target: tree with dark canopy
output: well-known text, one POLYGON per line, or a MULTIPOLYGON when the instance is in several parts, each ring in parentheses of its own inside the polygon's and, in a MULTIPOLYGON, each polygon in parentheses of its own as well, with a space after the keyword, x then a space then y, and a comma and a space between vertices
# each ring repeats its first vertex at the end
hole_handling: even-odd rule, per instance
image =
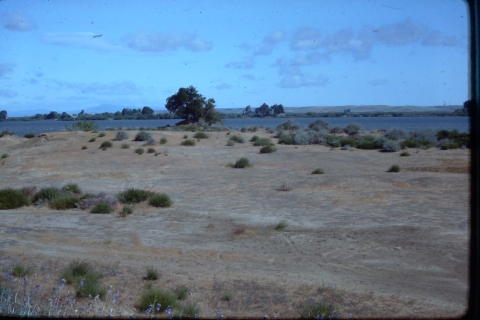
POLYGON ((261 116, 262 117, 269 116, 270 114, 270 107, 265 103, 263 103, 260 107, 255 109, 255 113, 261 116))
POLYGON ((0 120, 8 119, 7 118, 7 111, 5 110, 1 110, 0 113, 0 120))
POLYGON ((196 123, 202 119, 209 125, 210 125, 220 120, 219 116, 215 110, 215 100, 211 98, 207 100, 205 97, 198 93, 195 87, 191 86, 187 88, 180 88, 177 93, 167 98, 165 107, 169 112, 174 113, 179 117, 184 118, 189 123, 196 123))
POLYGON ((272 112, 276 115, 285 113, 284 112, 284 108, 282 104, 276 104, 272 106, 271 107, 272 112))

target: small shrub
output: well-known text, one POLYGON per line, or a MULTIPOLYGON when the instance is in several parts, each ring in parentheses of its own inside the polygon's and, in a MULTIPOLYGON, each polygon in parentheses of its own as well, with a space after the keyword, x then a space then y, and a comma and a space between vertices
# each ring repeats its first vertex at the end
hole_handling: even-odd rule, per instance
POLYGON ((130 147, 129 144, 125 143, 124 142, 121 146, 122 149, 128 149, 130 147))
POLYGON ((309 124, 308 127, 309 129, 317 131, 328 130, 328 124, 326 121, 319 119, 318 119, 309 124))
POLYGON ((1 157, 1 159, 4 159, 9 157, 10 156, 6 153, 3 153, 1 157))
POLYGON ((182 311, 183 316, 189 318, 193 319, 198 317, 200 313, 200 310, 196 302, 187 302, 183 307, 183 313, 182 311))
POLYGON ((224 301, 231 301, 233 298, 233 294, 229 292, 226 292, 222 294, 221 300, 224 301))
POLYGON ((148 148, 147 151, 147 153, 156 153, 155 149, 153 148, 148 148))
POLYGON ((11 270, 12 271, 12 275, 16 277, 24 277, 32 274, 33 272, 33 268, 30 266, 25 265, 20 263, 18 263, 14 265, 11 270))
POLYGON ((188 135, 184 135, 183 138, 183 139, 187 139, 188 137, 188 135))
POLYGON ((112 143, 109 141, 104 141, 100 146, 101 149, 105 150, 106 148, 110 148, 112 147, 112 143))
POLYGON ((159 143, 163 145, 167 143, 168 142, 167 138, 163 137, 162 137, 159 142, 159 143))
POLYGON ((119 216, 126 217, 128 215, 133 213, 133 209, 132 208, 128 206, 124 206, 122 210, 119 214, 121 215, 119 216))
POLYGON ((246 140, 242 137, 237 135, 234 135, 230 137, 229 140, 237 143, 244 143, 245 141, 246 140))
POLYGON ((98 135, 98 137, 104 137, 105 136, 105 132, 100 132, 98 135))
POLYGON ((384 136, 389 139, 394 140, 407 139, 409 135, 408 134, 408 133, 403 130, 397 129, 391 129, 393 130, 389 130, 384 136))
POLYGON ((383 145, 383 138, 381 141, 377 141, 377 139, 373 136, 363 136, 358 139, 356 143, 356 148, 361 149, 369 150, 373 150, 381 148, 383 145))
POLYGON ((13 132, 11 132, 7 130, 2 130, 4 131, 0 132, 0 138, 7 135, 11 135, 9 136, 13 135, 13 132))
POLYGON ((99 127, 94 121, 78 121, 78 122, 74 124, 70 127, 67 126, 65 127, 67 131, 91 131, 93 132, 98 131, 99 127))
POLYGON ((117 195, 118 200, 123 203, 139 203, 143 201, 147 200, 152 196, 155 194, 153 192, 139 189, 132 188, 130 189, 125 190, 127 191, 122 192, 117 195))
POLYGON ((389 168, 388 172, 400 172, 400 167, 397 165, 393 165, 389 168))
POLYGON ((0 190, 0 210, 16 209, 25 206, 29 206, 30 202, 26 195, 20 191, 10 188, 6 188, 8 189, 4 189, 0 190))
POLYGON ((78 206, 79 206, 79 208, 83 210, 87 210, 98 205, 102 203, 107 204, 108 204, 114 208, 118 207, 119 205, 119 199, 113 195, 105 194, 106 193, 101 193, 97 195, 86 194, 81 197, 81 201, 78 206))
POLYGON ((134 141, 147 141, 151 139, 152 139, 152 137, 150 133, 142 130, 136 134, 134 141))
POLYGON ((35 137, 36 135, 32 133, 28 133, 24 135, 24 137, 30 139, 35 137))
POLYGON ((255 142, 260 139, 257 135, 254 135, 250 140, 251 142, 255 142))
POLYGON ((118 131, 116 135, 115 139, 119 141, 124 140, 129 138, 129 134, 125 131, 121 130, 123 131, 118 131))
POLYGON ((326 137, 325 135, 325 144, 329 146, 334 148, 339 147, 340 147, 340 137, 336 136, 327 135, 326 137))
POLYGON ((159 272, 157 270, 150 266, 151 267, 147 267, 146 272, 146 277, 143 279, 148 280, 154 281, 152 280, 158 280, 159 278, 159 272))
POLYGON ((387 139, 383 144, 382 149, 382 151, 387 152, 396 152, 400 150, 401 148, 401 146, 399 142, 394 140, 387 139))
POLYGON ((355 147, 356 145, 356 140, 353 138, 348 138, 344 137, 346 138, 341 138, 339 142, 340 144, 340 146, 345 147, 343 146, 349 145, 351 147, 355 147))
POLYGON ((95 139, 97 138, 93 137, 87 142, 91 142, 89 143, 94 142, 97 140, 95 139))
POLYGON ((170 207, 173 203, 171 199, 165 194, 155 194, 150 197, 149 200, 150 205, 154 206, 155 207, 170 207))
POLYGON ((135 153, 136 153, 140 155, 144 153, 144 149, 142 148, 137 148, 136 150, 135 148, 135 153))
POLYGON ((350 124, 346 126, 344 130, 349 136, 357 134, 361 133, 362 127, 360 124, 356 123, 350 123, 350 124))
POLYGON ((312 170, 312 174, 324 174, 324 170, 322 168, 318 168, 313 171, 312 170))
POLYGON ((265 131, 270 134, 273 134, 275 132, 273 128, 268 127, 264 129, 266 130, 265 131))
POLYGON ((402 157, 405 157, 410 156, 410 153, 408 152, 404 152, 400 153, 401 158, 402 157))
POLYGON ((279 137, 278 144, 291 145, 294 143, 293 138, 291 135, 288 135, 286 134, 279 137))
POLYGON ((68 266, 61 275, 60 277, 66 281, 66 284, 72 284, 78 281, 78 282, 89 273, 92 272, 92 267, 90 263, 85 260, 81 261, 77 259, 71 262, 70 262, 68 266))
POLYGON ((344 132, 344 129, 338 126, 335 127, 330 130, 331 135, 332 134, 339 134, 344 132))
POLYGON ((228 141, 226 145, 227 146, 233 146, 236 144, 232 141, 228 141))
POLYGON ((87 146, 82 146, 82 148, 80 149, 84 150, 88 149, 87 146))
POLYGON ((205 133, 203 132, 196 132, 193 137, 197 139, 206 139, 210 137, 205 133))
POLYGON ((105 299, 107 292, 106 288, 100 288, 99 281, 103 276, 102 274, 96 272, 90 271, 81 279, 77 283, 77 288, 76 296, 81 298, 82 297, 94 297, 98 296, 101 300, 105 299), (83 279, 83 285, 80 284, 83 279))
POLYGON ((275 227, 275 230, 279 231, 285 229, 288 225, 288 223, 284 220, 280 221, 275 227))
POLYGON ((290 191, 293 189, 287 184, 289 183, 284 182, 284 184, 283 182, 277 190, 280 191, 290 191))
POLYGON ((300 315, 300 319, 324 319, 322 318, 329 319, 339 319, 335 314, 334 307, 331 305, 326 305, 322 303, 315 303, 307 303, 300 306, 299 311, 300 315))
POLYGON ((234 168, 247 168, 251 166, 251 164, 249 162, 248 158, 243 157, 239 159, 238 159, 234 165, 234 168))
POLYGON ((174 292, 178 300, 185 300, 187 297, 188 291, 189 291, 187 287, 183 286, 178 286, 180 287, 175 288, 174 292))
POLYGON ((270 138, 259 138, 254 141, 253 146, 272 146, 274 145, 270 138))
POLYGON ((260 153, 263 154, 268 153, 272 153, 277 151, 277 148, 271 145, 267 146, 265 146, 260 149, 260 153))
POLYGON ((186 146, 195 146, 196 144, 194 140, 188 139, 183 141, 182 141, 181 145, 186 146))
POLYGON ((150 308, 152 313, 158 313, 166 309, 168 305, 172 307, 170 308, 175 308, 177 304, 176 300, 177 300, 175 295, 171 293, 165 292, 164 290, 157 288, 150 288, 142 293, 136 307, 143 312, 150 308), (160 306, 157 311, 157 305, 160 306))
POLYGON ((96 214, 108 214, 114 211, 111 205, 109 204, 103 203, 101 203, 97 205, 89 212, 96 214))
POLYGON ((145 144, 145 146, 152 146, 157 144, 156 140, 152 138, 148 140, 145 144))
POLYGON ((72 209, 76 208, 77 203, 81 200, 76 197, 67 194, 63 194, 59 196, 50 201, 50 206, 52 209, 59 210, 63 210, 72 209))
POLYGON ((420 147, 420 142, 414 139, 406 139, 400 143, 402 148, 416 148, 420 147))
POLYGON ((34 185, 34 187, 23 187, 19 190, 30 200, 32 200, 36 192, 36 188, 37 189, 34 185))
POLYGON ((290 130, 297 130, 301 127, 296 123, 295 124, 292 120, 288 120, 288 121, 281 124, 277 126, 277 129, 290 130))
POLYGON ((432 145, 436 144, 437 140, 437 131, 433 129, 429 128, 425 129, 422 129, 414 132, 413 134, 413 138, 414 138, 419 141, 420 141, 423 146, 427 142, 429 142, 431 146, 432 145))
POLYGON ((57 197, 61 194, 61 191, 58 189, 53 187, 47 187, 40 189, 35 195, 33 199, 34 202, 40 201, 41 203, 53 201, 52 200, 57 197))

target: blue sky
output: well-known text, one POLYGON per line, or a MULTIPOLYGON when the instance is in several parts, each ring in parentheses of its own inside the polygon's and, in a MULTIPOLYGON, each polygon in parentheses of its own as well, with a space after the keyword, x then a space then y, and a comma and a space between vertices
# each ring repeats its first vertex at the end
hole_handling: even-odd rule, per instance
POLYGON ((145 1, 1 0, 0 5, 0 109, 10 112, 39 109, 74 112, 100 105, 139 107, 149 106, 156 110, 164 109, 165 100, 181 87, 195 86, 203 96, 215 99, 217 108, 243 108, 249 104, 254 108, 265 102, 270 105, 280 103, 287 107, 353 105, 410 105, 425 106, 463 103, 468 97, 468 24, 467 7, 462 0, 377 0, 355 1, 349 0, 273 1, 145 1))

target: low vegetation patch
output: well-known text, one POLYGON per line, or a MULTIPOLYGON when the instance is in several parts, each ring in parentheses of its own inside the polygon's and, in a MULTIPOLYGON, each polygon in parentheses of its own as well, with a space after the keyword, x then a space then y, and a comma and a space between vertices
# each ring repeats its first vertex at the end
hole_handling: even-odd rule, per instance
POLYGON ((7 130, 2 130, 4 131, 0 132, 0 138, 4 136, 11 135, 9 136, 13 135, 13 132, 11 132, 7 130))
POLYGON ((279 137, 278 144, 290 145, 294 144, 293 136, 289 134, 284 134, 279 137))
POLYGON ((32 133, 28 133, 24 135, 24 137, 30 139, 35 137, 36 135, 32 133))
POLYGON ((147 151, 147 153, 156 153, 156 150, 153 148, 148 148, 147 151))
POLYGON ((259 138, 254 141, 253 142, 253 146, 272 146, 274 145, 270 138, 259 138))
POLYGON ((44 187, 37 192, 33 198, 33 202, 37 204, 37 203, 40 204, 51 201, 57 197, 62 193, 58 188, 52 187, 44 187))
POLYGON ((277 151, 277 148, 271 145, 267 146, 265 146, 260 149, 260 153, 262 154, 267 153, 272 153, 277 151))
POLYGON ((129 137, 129 136, 128 132, 121 130, 122 131, 118 131, 116 135, 115 140, 121 141, 122 140, 128 139, 129 137))
POLYGON ((289 120, 277 126, 277 131, 278 129, 289 130, 297 130, 301 127, 298 124, 293 122, 292 120, 289 120))
POLYGON ((298 312, 300 313, 300 319, 338 319, 338 315, 334 314, 336 313, 333 305, 327 305, 322 303, 316 302, 309 302, 311 303, 306 303, 299 306, 298 312))
POLYGON ((153 197, 154 193, 150 191, 143 190, 139 189, 131 188, 124 191, 122 192, 117 195, 118 200, 123 203, 139 203, 148 200, 152 195, 153 197))
POLYGON ((243 157, 239 159, 238 159, 234 165, 232 166, 235 168, 246 168, 251 167, 251 165, 248 159, 249 158, 243 157))
POLYGON ((106 203, 101 203, 97 205, 89 212, 96 214, 108 214, 114 211, 111 205, 106 203))
POLYGON ((93 132, 98 131, 99 127, 94 121, 78 121, 78 122, 74 124, 70 127, 67 126, 65 127, 67 131, 91 131, 93 132))
POLYGON ((62 194, 50 201, 50 207, 53 209, 58 210, 62 210, 73 209, 77 207, 77 203, 79 203, 80 199, 74 196, 67 194, 62 194))
POLYGON ((242 137, 238 135, 233 135, 231 136, 230 136, 229 140, 236 143, 244 143, 245 141, 246 140, 242 137))
POLYGON ((149 197, 149 204, 155 207, 170 207, 173 203, 169 196, 165 194, 155 194, 149 197))
POLYGON ((106 135, 105 132, 100 132, 98 135, 98 137, 104 137, 106 135))
POLYGON ((100 287, 99 280, 104 276, 100 273, 94 271, 90 263, 84 260, 75 260, 70 263, 61 276, 62 282, 73 285, 76 289, 76 297, 94 297, 98 296, 102 301, 105 297, 107 292, 106 288, 100 287))
POLYGON ((144 153, 144 149, 142 148, 137 148, 136 150, 135 148, 135 153, 136 153, 140 155, 144 153))
POLYGON ((144 146, 152 146, 157 144, 156 140, 152 138, 150 139, 146 142, 144 146))
POLYGON ((318 168, 313 171, 312 170, 312 174, 324 174, 324 170, 322 168, 318 168))
POLYGON ((90 139, 89 140, 88 142, 92 143, 90 142, 95 142, 96 140, 96 138, 95 137, 93 137, 90 139))
POLYGON ((0 190, 0 210, 6 210, 19 208, 21 207, 30 205, 29 199, 25 196, 26 195, 19 190, 8 188, 0 190))
POLYGON ((291 191, 292 189, 287 182, 284 182, 284 184, 283 182, 277 190, 280 191, 291 191))
POLYGON ((204 132, 196 132, 193 137, 197 139, 206 139, 210 137, 204 132))
POLYGON ((400 167, 397 165, 396 164, 392 165, 389 169, 388 172, 400 172, 400 167))
POLYGON ((177 308, 176 296, 159 288, 151 288, 146 290, 142 293, 140 298, 137 304, 137 308, 141 311, 144 312, 148 310, 152 313, 159 313, 165 311, 168 305, 172 308, 177 308))
POLYGON ((33 272, 33 268, 30 266, 21 263, 17 263, 12 267, 11 272, 12 270, 12 275, 16 277, 23 277, 31 275, 33 272))
POLYGON ((111 148, 112 146, 112 142, 108 141, 104 141, 100 146, 101 149, 106 150, 107 148, 111 148))
POLYGON ((405 157, 410 156, 410 153, 408 152, 404 152, 400 153, 401 158, 402 157, 405 157))
POLYGON ((280 231, 284 229, 288 226, 288 223, 284 220, 280 221, 275 227, 275 230, 280 231))
POLYGON ((80 149, 84 150, 88 149, 87 146, 82 146, 82 148, 80 149))
POLYGON ((224 301, 231 301, 233 298, 233 294, 230 292, 224 292, 222 295, 221 300, 224 301))
POLYGON ((143 278, 146 280, 151 280, 149 281, 158 280, 159 278, 159 272, 157 270, 150 266, 151 267, 147 267, 146 272, 146 276, 143 278))
POLYGON ((189 291, 187 287, 183 286, 179 286, 175 288, 174 292, 178 300, 185 300, 187 297, 189 291))
POLYGON ((122 149, 126 149, 130 148, 129 144, 125 143, 124 142, 121 146, 122 149))
POLYGON ((236 144, 232 141, 228 141, 226 145, 227 146, 233 146, 236 144))
POLYGON ((150 133, 142 130, 140 131, 139 131, 135 137, 134 141, 147 141, 151 139, 152 139, 152 137, 150 133))
POLYGON ((121 209, 123 210, 119 213, 121 217, 126 217, 128 215, 133 213, 133 209, 132 208, 128 206, 125 206, 121 209))
POLYGON ((3 153, 0 158, 3 159, 7 158, 10 156, 6 153, 3 153))
POLYGON ((184 146, 195 146, 196 144, 196 142, 195 141, 190 139, 185 139, 187 140, 182 141, 181 145, 184 146))
POLYGON ((159 142, 162 146, 163 145, 167 143, 168 142, 167 138, 163 137, 162 137, 159 142))

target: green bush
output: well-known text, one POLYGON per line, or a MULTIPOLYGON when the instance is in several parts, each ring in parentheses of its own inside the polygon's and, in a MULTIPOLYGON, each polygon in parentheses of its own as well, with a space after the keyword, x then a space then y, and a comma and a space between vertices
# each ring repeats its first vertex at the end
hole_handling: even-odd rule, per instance
POLYGON ((280 221, 275 227, 275 230, 279 231, 285 229, 288 225, 288 223, 284 220, 280 221))
POLYGON ((46 187, 41 189, 37 192, 33 198, 33 202, 41 201, 42 203, 45 202, 49 202, 51 201, 55 198, 61 195, 61 190, 58 189, 54 187, 46 187))
POLYGON ((274 145, 270 138, 259 138, 255 140, 253 144, 255 146, 272 146, 274 145))
POLYGON ((442 143, 440 147, 442 149, 440 150, 457 149, 461 147, 457 144, 459 143, 448 141, 450 142, 442 143))
POLYGON ((79 121, 75 124, 74 124, 70 127, 66 126, 66 130, 69 131, 98 131, 99 127, 94 121, 79 121))
POLYGON ((281 124, 276 127, 277 131, 278 129, 289 130, 298 130, 300 128, 298 124, 293 122, 292 120, 288 120, 288 121, 281 124))
POLYGON ((108 214, 114 211, 111 205, 106 203, 101 203, 92 208, 90 212, 96 214, 108 214))
POLYGON ((312 174, 324 174, 324 170, 322 168, 318 168, 313 171, 312 170, 312 174))
POLYGON ((121 146, 122 149, 128 149, 130 147, 127 143, 123 143, 121 146))
POLYGON ((163 137, 162 137, 159 142, 159 143, 163 145, 167 143, 168 142, 167 138, 163 137))
POLYGON ((95 137, 93 137, 90 139, 89 140, 88 142, 92 143, 90 142, 95 142, 96 140, 96 138, 95 137))
POLYGON ((356 144, 356 148, 361 149, 369 150, 373 150, 382 148, 383 142, 382 143, 378 143, 377 139, 373 136, 364 136, 359 138, 358 137, 356 144))
POLYGON ((238 159, 234 165, 234 168, 247 168, 251 166, 248 159, 244 157, 243 157, 239 159, 238 159))
POLYGON ((124 206, 122 210, 119 214, 121 215, 119 216, 126 217, 128 215, 133 213, 133 209, 132 208, 128 206, 124 206))
POLYGON ((392 165, 389 169, 388 172, 400 172, 400 168, 399 166, 395 164, 396 165, 392 165))
POLYGON ((221 300, 226 301, 231 301, 233 298, 233 294, 230 292, 224 292, 222 295, 221 300))
POLYGON ((188 137, 188 135, 184 135, 183 138, 183 139, 187 139, 188 137))
POLYGON ((136 134, 134 141, 147 141, 151 139, 152 139, 152 137, 150 133, 142 130, 136 134))
POLYGON ((66 281, 66 284, 72 284, 78 281, 78 282, 89 273, 92 272, 92 268, 90 263, 85 260, 81 261, 77 259, 73 261, 69 263, 69 264, 60 277, 66 281))
POLYGON ((77 286, 76 296, 80 298, 83 297, 94 297, 98 296, 101 300, 105 299, 107 292, 106 288, 99 287, 99 281, 103 276, 102 274, 94 272, 88 272, 84 277, 84 278, 79 281, 77 286), (83 279, 83 285, 80 284, 83 279))
POLYGON ((325 135, 325 144, 329 146, 334 148, 339 147, 340 147, 340 142, 341 138, 336 136, 327 135, 326 137, 325 135))
POLYGON ((4 189, 0 190, 0 210, 4 210, 20 208, 21 207, 30 205, 30 202, 26 195, 19 190, 17 190, 10 188, 6 188, 8 189, 4 189))
POLYGON ((57 197, 50 201, 50 206, 52 209, 59 210, 63 210, 72 209, 76 208, 77 203, 81 201, 79 199, 74 196, 73 196, 66 194, 61 194, 61 195, 57 197))
POLYGON ((197 139, 206 139, 210 137, 205 133, 203 132, 196 132, 193 137, 197 139))
POLYGON ((351 123, 345 127, 344 131, 350 136, 350 135, 354 135, 358 134, 362 131, 362 127, 360 124, 351 122, 353 123, 351 123))
POLYGON ((382 151, 385 152, 396 152, 400 150, 402 148, 399 142, 394 140, 386 139, 388 140, 385 140, 382 146, 382 151))
POLYGON ((151 205, 155 207, 170 207, 173 203, 171 199, 165 194, 153 194, 149 199, 150 206, 151 205))
POLYGON ((156 153, 155 149, 153 148, 148 148, 147 151, 147 153, 156 153))
POLYGON ((183 141, 182 141, 181 145, 186 146, 195 146, 196 144, 194 140, 188 139, 183 141))
POLYGON ((232 141, 228 141, 226 145, 227 146, 233 146, 236 144, 232 141))
POLYGON ((152 195, 153 197, 154 193, 150 191, 143 190, 139 189, 131 188, 125 191, 118 194, 117 197, 120 202, 125 203, 139 203, 143 201, 148 200, 152 195))
POLYGON ((260 153, 263 154, 268 153, 272 153, 277 151, 277 148, 271 145, 267 145, 269 146, 265 146, 260 149, 260 153))
POLYGON ((30 139, 35 137, 36 135, 32 133, 28 133, 24 135, 24 137, 30 139))
POLYGON ((260 139, 257 135, 254 135, 250 140, 251 142, 255 142, 260 139))
POLYGON ((84 150, 88 149, 87 146, 82 146, 82 148, 80 149, 84 150))
POLYGON ((11 135, 9 136, 13 135, 13 132, 11 132, 7 130, 2 130, 4 131, 0 132, 0 138, 7 135, 11 135))
POLYGON ((4 153, 3 155, 2 153, 1 159, 4 159, 9 157, 10 156, 6 153, 4 153))
POLYGON ((146 272, 146 277, 143 279, 150 280, 158 280, 159 278, 159 272, 155 269, 152 267, 147 267, 146 272))
POLYGON ((237 143, 244 143, 245 141, 246 140, 242 137, 237 135, 234 135, 230 137, 229 140, 234 142, 237 143))
POLYGON ((291 145, 294 143, 293 137, 291 135, 287 134, 283 135, 282 135, 279 137, 278 144, 291 145))
POLYGON ((30 266, 25 265, 20 263, 17 263, 12 267, 11 272, 12 270, 12 275, 16 277, 24 277, 32 274, 33 272, 33 268, 30 266))
POLYGON ((194 318, 199 316, 200 314, 200 310, 196 302, 187 302, 183 307, 183 311, 182 313, 184 317, 194 319, 194 318))
POLYGON ((70 183, 68 184, 67 184, 61 189, 64 191, 73 192, 71 193, 80 194, 81 192, 81 190, 77 183, 70 183))
POLYGON ((343 147, 347 145, 352 146, 350 147, 355 147, 356 145, 356 140, 353 138, 348 138, 344 137, 346 138, 341 138, 339 142, 341 147, 343 147))
POLYGON ((112 143, 109 141, 104 141, 100 146, 101 149, 106 150, 106 148, 110 148, 112 147, 112 143))
POLYGON ((105 136, 105 132, 100 132, 98 135, 98 137, 104 137, 105 136))
POLYGON ((328 130, 328 124, 326 121, 319 119, 318 119, 309 124, 308 127, 309 129, 317 131, 328 130))
POLYGON ((403 157, 410 156, 410 153, 408 152, 403 152, 399 154, 401 155, 399 156, 403 157))
POLYGON ((147 309, 151 308, 152 313, 159 313, 164 310, 169 306, 173 309, 177 307, 176 297, 174 294, 170 293, 158 288, 150 288, 143 292, 137 304, 137 308, 144 313, 147 309), (156 306, 158 305, 162 306, 157 310, 156 306))
POLYGON ((140 155, 144 153, 144 149, 142 148, 137 148, 136 150, 135 148, 135 153, 136 153, 140 155))

